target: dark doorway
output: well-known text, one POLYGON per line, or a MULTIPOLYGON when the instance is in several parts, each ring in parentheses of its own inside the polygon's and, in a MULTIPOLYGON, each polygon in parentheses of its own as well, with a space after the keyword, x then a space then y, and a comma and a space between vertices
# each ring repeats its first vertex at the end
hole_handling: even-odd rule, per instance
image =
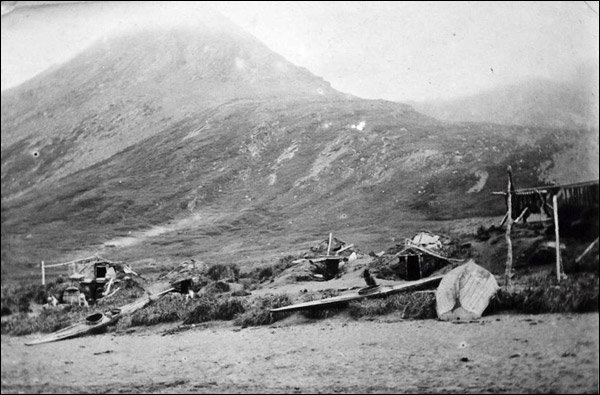
POLYGON ((333 279, 338 273, 339 269, 339 265, 340 259, 335 258, 337 259, 326 259, 325 262, 325 269, 323 275, 324 279, 328 281, 329 280, 333 279))
POLYGON ((405 257, 406 261, 407 280, 411 281, 421 279, 422 274, 421 269, 421 260, 419 255, 409 255, 405 257))
POLYGON ((107 267, 103 265, 104 266, 96 266, 96 278, 102 279, 106 277, 107 269, 107 267))

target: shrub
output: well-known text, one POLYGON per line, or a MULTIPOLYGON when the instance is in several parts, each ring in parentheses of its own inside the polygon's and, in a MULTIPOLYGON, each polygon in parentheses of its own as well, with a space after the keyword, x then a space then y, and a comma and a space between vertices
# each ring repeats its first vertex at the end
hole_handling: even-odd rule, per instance
POLYGON ((588 273, 576 274, 559 283, 542 276, 535 276, 527 280, 524 284, 516 285, 511 289, 501 288, 492 299, 486 310, 486 314, 502 311, 512 311, 530 314, 553 313, 578 313, 598 311, 598 294, 599 286, 598 277, 588 273))
POLYGON ((196 303, 196 307, 184 317, 183 324, 189 325, 209 321, 211 317, 212 305, 214 303, 214 299, 205 297, 203 297, 196 303))
POLYGON ((246 308, 246 304, 243 299, 237 298, 216 298, 212 296, 203 296, 195 303, 195 307, 190 311, 184 315, 183 320, 184 319, 183 323, 187 325, 192 324, 205 322, 213 320, 230 320, 245 312, 246 308))
POLYGON ((217 294, 222 293, 229 292, 231 288, 229 284, 225 282, 221 281, 217 281, 204 287, 204 292, 211 294, 217 294))
POLYGON ((223 279, 231 278, 237 281, 240 275, 240 270, 238 266, 234 264, 212 264, 208 269, 206 274, 211 280, 216 281, 223 279))
POLYGON ((278 295, 269 295, 261 297, 255 299, 253 304, 247 308, 245 312, 237 316, 234 323, 243 327, 252 326, 269 325, 286 314, 277 314, 276 318, 270 311, 270 309, 286 306, 292 304, 291 298, 286 294, 280 294, 278 295))
POLYGON ((170 298, 163 298, 151 302, 144 308, 135 312, 131 316, 130 326, 148 326, 176 321, 180 319, 179 313, 180 311, 179 306, 180 302, 170 298))
POLYGON ((273 269, 270 265, 266 267, 260 268, 258 272, 258 282, 262 282, 273 277, 273 269))
POLYGON ((231 320, 239 314, 244 313, 246 309, 245 304, 242 299, 236 298, 229 298, 225 299, 219 299, 216 304, 213 308, 211 312, 211 318, 215 320, 231 320))
POLYGON ((52 291, 58 286, 54 283, 50 283, 47 285, 48 293, 42 284, 26 284, 28 285, 15 284, 7 285, 3 284, 1 290, 1 298, 2 316, 9 315, 13 313, 21 312, 22 313, 31 312, 30 303, 33 301, 39 304, 44 304, 47 300, 47 295, 54 292, 52 291))
POLYGON ((254 282, 261 283, 267 280, 272 279, 280 275, 284 271, 289 268, 296 265, 294 262, 297 258, 291 255, 289 255, 280 259, 277 263, 266 266, 257 267, 250 271, 242 274, 242 277, 252 279, 254 282))
POLYGON ((480 225, 477 229, 476 233, 475 234, 475 238, 480 241, 487 241, 491 237, 489 229, 482 225, 480 225))
POLYGON ((30 317, 25 313, 21 313, 10 318, 2 323, 2 334, 8 334, 20 336, 37 332, 48 333, 53 332, 68 326, 83 319, 89 312, 87 309, 76 306, 66 306, 61 309, 46 309, 41 312, 39 316, 35 317, 30 317))
POLYGON ((367 316, 385 315, 394 312, 402 312, 402 318, 419 319, 429 319, 437 317, 435 306, 435 292, 414 292, 412 293, 402 293, 390 296, 386 298, 368 299, 351 302, 349 306, 349 313, 351 317, 356 318, 367 316))

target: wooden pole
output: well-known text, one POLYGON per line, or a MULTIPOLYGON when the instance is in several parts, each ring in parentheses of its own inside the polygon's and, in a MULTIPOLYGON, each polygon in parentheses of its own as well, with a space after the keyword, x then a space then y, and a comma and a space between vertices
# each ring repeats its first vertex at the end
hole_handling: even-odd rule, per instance
POLYGON ((507 215, 507 225, 506 232, 505 236, 507 244, 507 256, 505 272, 505 285, 510 288, 512 285, 511 277, 512 273, 512 262, 513 258, 512 249, 512 244, 510 236, 513 222, 512 215, 512 174, 512 170, 509 165, 507 168, 508 177, 507 198, 507 204, 508 208, 507 215))
POLYGON ((556 248, 556 271, 557 279, 560 283, 561 277, 561 265, 560 244, 559 229, 558 206, 558 196, 554 194, 553 199, 553 210, 555 230, 556 248))
POLYGON ((502 227, 506 221, 508 216, 508 214, 505 214, 499 226, 500 227, 502 227))
POLYGON ((523 217, 528 210, 528 207, 526 207, 521 213, 517 219, 514 221, 517 223, 522 220, 523 217))
POLYGON ((42 279, 42 285, 46 286, 45 285, 45 265, 43 259, 41 262, 42 279))
POLYGON ((576 258, 575 263, 579 263, 583 257, 589 253, 592 249, 597 242, 598 244, 599 238, 596 238, 596 240, 590 244, 582 254, 576 258))
POLYGON ((329 256, 330 252, 330 250, 332 242, 332 234, 330 231, 329 238, 327 253, 327 256, 329 256))

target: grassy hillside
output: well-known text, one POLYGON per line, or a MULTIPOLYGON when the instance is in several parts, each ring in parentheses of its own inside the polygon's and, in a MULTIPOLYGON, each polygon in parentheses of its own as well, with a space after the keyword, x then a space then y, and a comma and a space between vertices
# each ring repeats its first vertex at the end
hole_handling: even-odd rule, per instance
MULTIPOLYGON (((505 166, 513 165, 517 186, 541 185, 559 157, 590 137, 589 131, 463 123, 454 125, 423 116, 404 104, 359 99, 334 91, 327 82, 285 61, 255 40, 238 32, 161 30, 99 43, 72 61, 2 95, 2 278, 33 269, 40 260, 53 261, 99 252, 108 257, 148 265, 180 261, 191 257, 214 261, 258 262, 298 250, 331 232, 367 248, 380 248, 430 221, 504 214, 503 202, 489 192, 505 189, 505 166)), ((574 158, 578 164, 590 162, 586 154, 574 158)))
POLYGON ((581 68, 580 72, 569 81, 558 81, 547 79, 530 79, 517 84, 504 86, 474 95, 450 100, 421 102, 411 103, 419 112, 445 120, 463 122, 490 122, 494 123, 567 129, 598 129, 599 124, 598 103, 598 66, 597 62, 581 68))

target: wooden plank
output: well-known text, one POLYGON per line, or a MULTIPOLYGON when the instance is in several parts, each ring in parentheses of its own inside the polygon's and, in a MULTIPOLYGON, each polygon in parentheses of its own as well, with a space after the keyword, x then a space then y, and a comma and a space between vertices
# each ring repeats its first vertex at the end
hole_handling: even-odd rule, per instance
POLYGON ((123 315, 132 313, 146 306, 150 301, 158 298, 166 294, 175 290, 173 286, 172 288, 167 289, 158 293, 145 297, 140 298, 133 302, 124 306, 120 307, 121 313, 123 315))
POLYGON ((336 250, 336 254, 338 254, 350 248, 353 248, 354 246, 354 244, 350 244, 348 245, 347 245, 343 247, 337 251, 336 250))
POLYGON ((103 260, 97 256, 91 256, 91 257, 79 259, 68 262, 46 265, 46 268, 56 267, 69 265, 79 263, 84 263, 97 262, 103 260))
POLYGON ((528 207, 525 207, 525 208, 521 213, 517 219, 514 221, 517 223, 520 221, 528 210, 528 207))
POLYGON ((587 181, 575 183, 558 185, 548 186, 533 187, 516 189, 515 192, 517 194, 530 191, 536 191, 536 190, 548 192, 550 191, 554 191, 561 188, 586 187, 597 185, 600 183, 600 180, 590 180, 592 181, 587 181))
MULTIPOLYGON (((421 247, 415 244, 409 244, 409 248, 415 249, 421 252, 432 256, 443 260, 454 262, 465 262, 465 260, 463 259, 448 258, 435 253, 430 250, 421 247)), ((395 255, 398 256, 402 253, 406 251, 406 249, 395 255)))
POLYGON ((583 252, 583 253, 578 256, 575 261, 575 263, 579 263, 592 249, 597 242, 598 244, 599 238, 595 238, 597 239, 591 243, 583 252))
POLYGON ((315 258, 313 258, 307 259, 311 262, 322 262, 328 260, 337 260, 339 261, 343 259, 343 257, 342 256, 334 255, 330 255, 326 256, 322 256, 315 258))

